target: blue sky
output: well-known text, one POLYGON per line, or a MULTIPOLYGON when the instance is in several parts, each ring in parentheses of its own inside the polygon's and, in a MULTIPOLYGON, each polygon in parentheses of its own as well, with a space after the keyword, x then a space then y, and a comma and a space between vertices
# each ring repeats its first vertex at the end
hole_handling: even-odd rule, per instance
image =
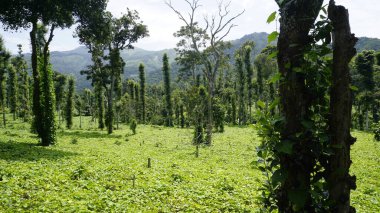
MULTIPOLYGON (((141 18, 148 27, 150 33, 150 37, 140 40, 135 46, 149 50, 158 50, 175 47, 177 39, 173 37, 173 33, 179 29, 182 24, 175 14, 165 5, 164 0, 109 0, 108 10, 112 12, 116 17, 125 11, 127 7, 137 10, 140 14, 141 18)), ((269 14, 278 9, 274 0, 231 0, 231 14, 235 14, 245 9, 245 13, 235 21, 237 25, 227 38, 228 40, 235 39, 254 32, 271 32, 276 29, 276 23, 266 24, 266 20, 269 14)), ((351 22, 352 32, 359 36, 375 37, 380 38, 380 26, 379 22, 380 16, 380 0, 336 0, 336 4, 341 4, 345 6, 349 9, 351 22)), ((74 27, 70 29, 56 31, 54 39, 51 45, 51 51, 62 51, 74 49, 80 45, 77 39, 72 37, 74 27)), ((0 33, 3 37, 7 47, 11 52, 16 53, 17 49, 17 44, 23 44, 24 48, 24 52, 30 52, 29 35, 28 31, 14 32, 6 32, 0 29, 0 33)), ((199 10, 198 16, 201 20, 205 14, 214 14, 218 0, 201 0, 202 7, 199 10)), ((183 10, 187 9, 182 0, 172 0, 173 5, 183 10)))

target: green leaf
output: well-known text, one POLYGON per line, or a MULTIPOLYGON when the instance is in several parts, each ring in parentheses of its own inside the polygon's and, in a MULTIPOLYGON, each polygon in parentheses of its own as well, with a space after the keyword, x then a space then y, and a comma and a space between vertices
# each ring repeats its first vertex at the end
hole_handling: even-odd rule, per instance
POLYGON ((271 13, 269 17, 267 18, 267 22, 268 24, 272 22, 276 19, 277 12, 276 11, 272 13, 271 13))
POLYGON ((265 103, 263 101, 259 100, 257 103, 258 106, 263 109, 265 108, 265 103))
POLYGON ((292 154, 293 152, 293 143, 290 141, 284 141, 276 145, 276 150, 282 153, 288 154, 292 154))
POLYGON ((270 110, 276 109, 274 108, 277 107, 279 105, 280 101, 280 100, 281 99, 277 98, 270 104, 270 108, 269 106, 270 110))
POLYGON ((275 75, 270 78, 269 83, 273 84, 274 83, 278 82, 281 78, 281 73, 279 72, 278 71, 275 75))
POLYGON ((269 36, 268 34, 268 43, 270 43, 274 41, 278 38, 279 34, 277 31, 273 31, 269 36))
POLYGON ((278 53, 278 51, 276 51, 272 52, 269 56, 268 54, 268 59, 272 59, 276 57, 277 57, 278 53))
POLYGON ((359 90, 358 87, 351 85, 350 88, 352 91, 358 91, 359 90))

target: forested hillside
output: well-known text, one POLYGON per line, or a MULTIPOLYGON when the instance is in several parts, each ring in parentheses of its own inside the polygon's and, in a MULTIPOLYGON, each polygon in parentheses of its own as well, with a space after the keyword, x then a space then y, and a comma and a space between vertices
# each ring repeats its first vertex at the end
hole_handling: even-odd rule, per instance
MULTIPOLYGON (((140 63, 144 63, 147 75, 147 83, 157 83, 162 80, 162 76, 161 72, 162 68, 162 64, 161 60, 164 53, 168 53, 169 60, 172 64, 172 74, 174 78, 177 76, 177 67, 174 62, 176 54, 174 49, 169 49, 157 51, 150 51, 138 48, 131 50, 124 50, 121 55, 126 64, 124 73, 126 78, 138 78, 138 67, 140 63)), ((91 56, 83 45, 82 46, 78 48, 70 51, 57 52, 57 51, 51 53, 51 62, 55 70, 63 74, 72 74, 77 80, 77 89, 81 89, 90 87, 90 81, 87 81, 85 76, 79 74, 82 69, 91 64, 91 56)), ((267 41, 268 33, 262 32, 260 33, 254 33, 246 35, 239 39, 231 41, 232 47, 227 52, 228 55, 233 56, 233 53, 247 41, 255 41, 255 46, 252 52, 253 58, 267 46, 267 41)), ((358 52, 365 50, 380 50, 380 39, 374 38, 360 37, 357 46, 358 52)), ((30 59, 30 54, 25 54, 25 59, 29 61, 30 59)))

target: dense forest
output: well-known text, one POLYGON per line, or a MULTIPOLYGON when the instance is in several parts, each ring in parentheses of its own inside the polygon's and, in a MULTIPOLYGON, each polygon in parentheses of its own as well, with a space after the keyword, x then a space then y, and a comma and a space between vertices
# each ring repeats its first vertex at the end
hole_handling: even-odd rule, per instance
MULTIPOLYGON (((271 33, 252 33, 232 42, 225 39, 234 28, 245 9, 232 14, 229 4, 219 3, 216 14, 199 22, 195 20, 202 5, 200 0, 184 0, 186 10, 171 1, 164 2, 183 25, 174 35, 178 42, 176 48, 159 51, 148 51, 134 47, 138 41, 149 36, 149 28, 135 10, 126 9, 125 13, 117 17, 107 10, 107 0, 57 1, 18 1, 12 0, 0 8, 0 20, 7 31, 26 30, 30 33, 31 53, 24 54, 26 47, 18 45, 18 54, 13 55, 6 49, 4 40, 0 36, 0 109, 1 113, 0 166, 0 211, 9 212, 49 211, 90 212, 116 211, 173 212, 181 211, 215 212, 355 212, 355 208, 365 212, 376 212, 380 209, 378 160, 380 135, 380 39, 357 38, 351 32, 347 10, 333 1, 323 7, 323 0, 277 1, 279 9, 268 16, 267 23, 279 22, 279 30, 271 33), (56 30, 73 27, 82 47, 69 52, 49 52, 56 30), (25 167, 37 162, 50 168, 46 171, 47 182, 25 167), (46 210, 39 203, 44 195, 32 190, 34 184, 48 191, 51 198, 46 197, 46 210), (50 191, 49 186, 75 200, 69 201, 50 191), (91 192, 103 196, 104 201, 90 196, 91 192), (374 167, 366 172, 359 169, 370 165, 374 167), (359 196, 369 193, 370 201, 359 196), (81 188, 77 195, 74 187, 81 188), (190 187, 193 192, 183 192, 190 187), (40 200, 33 200, 34 194, 40 200)), ((35 171, 42 172, 43 166, 35 171)))

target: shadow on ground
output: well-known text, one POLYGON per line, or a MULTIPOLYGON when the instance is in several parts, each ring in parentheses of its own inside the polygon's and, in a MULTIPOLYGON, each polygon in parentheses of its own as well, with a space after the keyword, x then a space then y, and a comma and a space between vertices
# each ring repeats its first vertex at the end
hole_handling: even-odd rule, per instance
POLYGON ((55 150, 54 147, 43 147, 35 144, 19 142, 10 141, 8 142, 0 141, 0 160, 13 161, 36 161, 42 159, 53 160, 57 160, 61 158, 77 155, 77 153, 70 152, 58 150, 55 150))
POLYGON ((120 138, 123 136, 119 135, 114 135, 112 134, 110 135, 104 132, 98 131, 76 131, 70 132, 64 131, 62 132, 58 132, 58 136, 70 136, 74 138, 120 138))

